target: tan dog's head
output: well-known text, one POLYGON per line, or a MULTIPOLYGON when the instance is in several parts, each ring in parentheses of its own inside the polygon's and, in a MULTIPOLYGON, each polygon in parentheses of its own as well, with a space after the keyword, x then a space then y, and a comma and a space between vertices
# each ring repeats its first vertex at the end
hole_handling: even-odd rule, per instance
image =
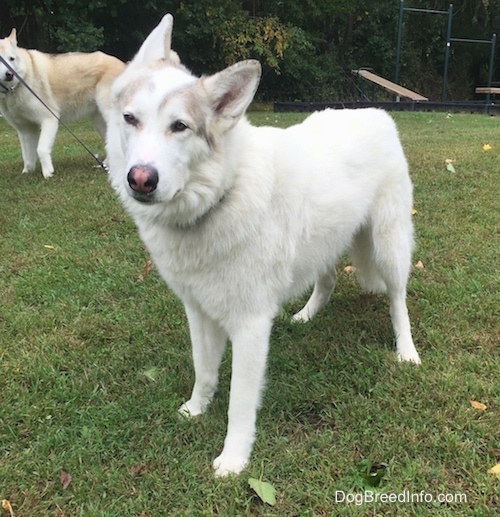
POLYGON ((12 29, 10 35, 4 39, 0 39, 0 55, 2 59, 0 62, 0 94, 13 89, 19 84, 18 76, 24 78, 26 71, 26 66, 19 52, 16 35, 16 29, 12 29))

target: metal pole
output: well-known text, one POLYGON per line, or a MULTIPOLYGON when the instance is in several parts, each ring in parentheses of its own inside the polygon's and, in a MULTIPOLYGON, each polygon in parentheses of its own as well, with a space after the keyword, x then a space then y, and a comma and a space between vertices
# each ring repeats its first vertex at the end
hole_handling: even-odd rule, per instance
POLYGON ((453 17, 453 4, 450 4, 448 11, 448 21, 446 42, 445 55, 445 59, 443 77, 442 93, 441 98, 441 102, 445 102, 446 97, 447 83, 448 70, 451 41, 452 15, 453 17))
MULTIPOLYGON (((488 80, 488 85, 487 83, 488 88, 491 88, 492 79, 493 75, 494 59, 495 55, 496 39, 496 34, 493 34, 491 42, 491 46, 490 59, 489 65, 488 80)), ((489 105, 490 99, 490 94, 488 91, 486 101, 489 105)))
POLYGON ((394 83, 399 84, 400 59, 400 55, 402 35, 402 27, 404 7, 404 0, 400 0, 399 14, 398 31, 397 43, 396 56, 395 79, 394 83))

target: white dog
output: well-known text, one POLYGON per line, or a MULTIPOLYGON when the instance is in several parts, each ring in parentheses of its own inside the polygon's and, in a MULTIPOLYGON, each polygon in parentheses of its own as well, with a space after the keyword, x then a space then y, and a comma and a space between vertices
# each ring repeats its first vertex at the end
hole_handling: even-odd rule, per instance
POLYGON ((166 15, 142 46, 137 56, 112 86, 112 113, 106 139, 111 181, 128 211, 132 215, 161 275, 183 301, 189 321, 196 378, 191 398, 179 410, 189 416, 202 414, 216 392, 219 365, 228 339, 233 347, 231 390, 228 414, 228 429, 223 451, 213 464, 217 475, 239 472, 247 465, 254 440, 256 416, 264 380, 271 327, 282 303, 315 284, 314 290, 305 307, 293 318, 307 322, 325 305, 335 284, 335 264, 343 252, 350 252, 363 287, 371 291, 388 291, 399 360, 421 362, 413 343, 405 299, 413 243, 412 188, 405 159, 393 120, 384 112, 376 109, 316 112, 299 125, 285 129, 251 126, 243 116, 258 86, 262 68, 257 61, 243 61, 209 77, 198 78, 165 57, 169 55, 172 24, 172 15, 166 15))
POLYGON ((8 37, 0 40, 0 54, 10 67, 0 61, 0 111, 5 118, 16 130, 19 136, 24 164, 23 172, 30 172, 35 169, 37 154, 41 164, 43 176, 48 179, 54 172, 51 155, 59 124, 55 114, 63 123, 83 117, 91 118, 102 137, 105 138, 107 114, 109 110, 109 90, 113 80, 125 69, 125 64, 117 58, 100 52, 80 53, 47 54, 34 50, 23 49, 17 45, 16 31, 14 28, 8 37), (50 108, 54 115, 20 82, 13 69, 50 108))

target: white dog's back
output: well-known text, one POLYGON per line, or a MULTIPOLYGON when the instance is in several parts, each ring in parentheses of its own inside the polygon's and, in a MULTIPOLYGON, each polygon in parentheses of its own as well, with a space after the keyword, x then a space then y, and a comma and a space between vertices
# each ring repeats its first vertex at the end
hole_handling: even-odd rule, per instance
MULTIPOLYGON (((361 267, 365 253, 357 253, 367 236, 371 241, 373 224, 380 233, 385 220, 393 221, 396 215, 408 237, 407 242, 399 242, 406 254, 411 253, 412 243, 412 187, 407 170, 407 164, 393 120, 385 111, 374 109, 360 110, 328 110, 312 114, 302 123, 283 130, 272 128, 256 128, 242 121, 235 131, 239 134, 234 158, 240 170, 236 180, 240 193, 233 192, 240 204, 230 207, 232 216, 223 208, 219 216, 211 220, 213 224, 225 227, 225 232, 210 226, 203 228, 208 240, 213 231, 229 240, 242 233, 249 221, 248 210, 259 216, 258 233, 262 248, 253 262, 269 268, 265 275, 283 276, 283 291, 274 293, 282 302, 302 292, 317 280, 318 273, 331 267, 343 252, 350 250, 359 269, 358 273, 364 289, 372 291, 385 290, 382 281, 372 268, 361 267), (272 264, 268 257, 274 257, 280 264, 272 264)), ((249 248, 256 249, 253 242, 249 248)))

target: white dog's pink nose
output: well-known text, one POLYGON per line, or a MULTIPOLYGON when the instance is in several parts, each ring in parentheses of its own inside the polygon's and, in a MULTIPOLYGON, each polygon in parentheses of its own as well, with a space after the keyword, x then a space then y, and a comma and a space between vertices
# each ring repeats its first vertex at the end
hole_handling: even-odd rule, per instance
POLYGON ((128 183, 133 190, 140 193, 148 194, 154 191, 157 187, 159 178, 156 168, 148 165, 140 165, 131 167, 127 176, 128 183))

